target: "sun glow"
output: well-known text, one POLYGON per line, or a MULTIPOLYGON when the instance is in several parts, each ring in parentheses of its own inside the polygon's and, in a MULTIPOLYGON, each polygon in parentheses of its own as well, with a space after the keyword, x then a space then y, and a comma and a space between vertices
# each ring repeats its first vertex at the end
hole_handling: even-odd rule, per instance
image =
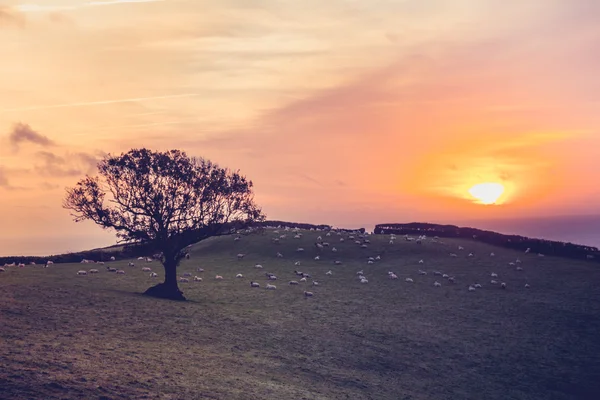
POLYGON ((477 203, 482 204, 488 205, 495 204, 500 197, 504 192, 505 189, 503 185, 498 183, 480 183, 470 188, 468 192, 477 200, 477 203))

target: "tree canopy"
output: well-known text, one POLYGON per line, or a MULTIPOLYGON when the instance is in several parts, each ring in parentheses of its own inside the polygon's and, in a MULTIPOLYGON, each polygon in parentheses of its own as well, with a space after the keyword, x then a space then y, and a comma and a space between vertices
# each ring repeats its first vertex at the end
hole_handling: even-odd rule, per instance
POLYGON ((147 290, 147 294, 170 298, 184 298, 177 286, 176 267, 185 254, 184 250, 187 246, 212 236, 230 233, 236 229, 264 220, 264 215, 254 201, 253 184, 237 171, 231 171, 203 158, 190 157, 179 149, 161 152, 144 149, 133 149, 118 156, 108 155, 98 163, 98 176, 87 176, 67 191, 63 207, 70 210, 75 222, 90 220, 106 229, 114 229, 121 243, 142 245, 162 253, 162 262, 165 268, 165 282, 147 290))

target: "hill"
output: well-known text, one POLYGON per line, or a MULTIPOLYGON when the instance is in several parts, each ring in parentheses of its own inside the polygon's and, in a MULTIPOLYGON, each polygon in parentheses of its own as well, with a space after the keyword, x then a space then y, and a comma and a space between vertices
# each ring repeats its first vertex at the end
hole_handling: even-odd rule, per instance
POLYGON ((90 398, 225 399, 544 399, 597 399, 599 394, 600 314, 600 271, 596 265, 583 261, 539 256, 461 238, 426 239, 421 244, 399 238, 390 242, 390 235, 370 235, 364 249, 346 232, 325 237, 325 232, 304 231, 298 240, 293 232, 266 230, 239 238, 221 237, 204 241, 190 248, 191 258, 183 261, 178 273, 203 276, 203 281, 179 284, 190 302, 171 302, 137 295, 163 276, 160 265, 146 262, 128 268, 126 259, 104 265, 56 264, 44 269, 40 266, 12 267, 0 274, 1 344, 0 397, 60 399, 90 398), (311 280, 290 287, 288 280, 300 280, 293 270, 309 273, 320 286, 311 286, 311 280), (277 290, 265 290, 266 271, 277 275, 277 290), (81 267, 101 269, 98 274, 76 276, 81 267), (320 250, 314 245, 319 235, 331 245, 320 250), (140 268, 148 266, 158 273, 158 278, 151 278, 140 268), (126 270, 119 276, 102 268, 109 266, 126 270), (494 271, 506 289, 490 283, 494 271), (434 274, 434 270, 455 277, 455 283, 434 274), (356 275, 361 269, 369 282, 361 285, 356 275), (261 288, 250 288, 249 280, 260 282, 261 288), (468 287, 478 282, 482 287, 471 292, 468 287), (303 291, 311 290, 315 296, 305 299, 303 291), (382 257, 368 265, 368 257, 382 257), (390 279, 388 272, 393 271, 399 279, 390 279))

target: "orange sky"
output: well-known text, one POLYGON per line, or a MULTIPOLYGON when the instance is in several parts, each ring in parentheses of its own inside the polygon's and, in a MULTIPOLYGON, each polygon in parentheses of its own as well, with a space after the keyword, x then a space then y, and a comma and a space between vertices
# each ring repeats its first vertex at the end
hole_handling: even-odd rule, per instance
POLYGON ((600 214, 600 52, 599 2, 595 0, 533 0, 521 3, 493 0, 404 0, 356 1, 198 0, 128 1, 40 0, 22 1, 0 0, 0 245, 0 253, 50 253, 112 244, 113 236, 89 224, 74 224, 60 205, 66 187, 93 170, 94 160, 106 152, 124 152, 132 147, 177 148, 241 171, 254 181, 257 197, 269 218, 350 226, 387 222, 464 220, 532 215, 600 214), (467 189, 481 182, 499 182, 507 188, 499 206, 474 205, 467 189))

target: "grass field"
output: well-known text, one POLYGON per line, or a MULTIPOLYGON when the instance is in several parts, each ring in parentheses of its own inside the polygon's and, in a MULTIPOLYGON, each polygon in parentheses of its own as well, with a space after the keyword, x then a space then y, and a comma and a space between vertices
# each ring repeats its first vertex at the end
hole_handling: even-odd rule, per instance
POLYGON ((337 234, 324 238, 340 251, 333 253, 331 247, 319 252, 313 245, 319 232, 304 231, 301 240, 290 234, 278 244, 272 243, 273 231, 234 239, 230 237, 213 238, 193 246, 190 260, 184 260, 178 271, 203 276, 203 282, 179 283, 189 301, 182 303, 145 297, 139 294, 164 276, 160 264, 135 261, 136 267, 126 267, 129 260, 107 263, 126 270, 125 276, 107 272, 102 265, 56 264, 45 269, 40 266, 10 267, 0 274, 0 399, 376 399, 415 400, 600 399, 600 270, 595 264, 520 253, 470 241, 447 239, 438 244, 429 239, 421 245, 401 239, 389 245, 389 236, 371 236, 367 250, 348 240, 341 243, 337 234), (310 273, 321 286, 288 286, 296 269, 310 273), (265 271, 278 275, 277 290, 265 290, 265 271), (490 284, 492 271, 508 286, 505 290, 490 284), (77 277, 76 272, 81 269, 100 268, 100 274, 77 277), (432 273, 435 269, 456 277, 455 285, 432 273), (150 265, 160 278, 151 278, 140 268, 150 265), (362 269, 370 283, 360 284, 355 273, 362 269), (523 272, 507 264, 521 258, 523 272), (382 260, 368 266, 367 257, 381 255, 382 260), (479 282, 483 287, 471 293, 467 287, 479 282), (394 271, 400 279, 389 280, 387 271, 394 271), (304 298, 303 290, 314 291, 314 298, 304 298), (250 288, 249 280, 259 281, 261 288, 250 288), (428 271, 428 276, 419 275, 419 268, 428 271), (218 274, 225 278, 220 282, 213 278, 218 274), (240 262, 237 253, 247 254, 240 262), (285 258, 274 257, 279 250, 285 258), (443 287, 433 287, 437 279, 443 287), (320 252, 322 260, 312 259, 320 252))

